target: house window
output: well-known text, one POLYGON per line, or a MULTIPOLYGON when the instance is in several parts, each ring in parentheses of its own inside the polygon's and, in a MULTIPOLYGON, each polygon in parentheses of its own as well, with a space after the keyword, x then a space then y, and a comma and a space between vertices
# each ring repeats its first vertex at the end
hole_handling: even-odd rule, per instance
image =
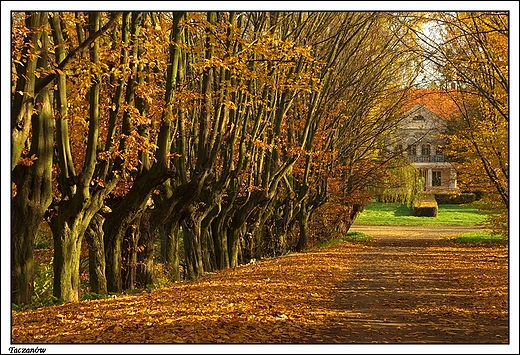
POLYGON ((413 117, 413 121, 423 121, 425 120, 424 116, 420 115, 417 115, 413 117))
POLYGON ((428 144, 423 144, 421 147, 421 155, 425 156, 429 156, 430 154, 430 145, 428 144))
POLYGON ((417 153, 417 149, 415 144, 413 144, 408 146, 407 151, 408 155, 415 156, 417 153))
POLYGON ((441 171, 432 171, 432 186, 441 186, 441 171))
POLYGON ((441 155, 443 154, 442 149, 442 147, 441 146, 437 146, 435 149, 435 154, 437 155, 441 155))
POLYGON ((396 151, 400 153, 404 152, 403 151, 403 147, 402 144, 398 144, 396 148, 396 151))

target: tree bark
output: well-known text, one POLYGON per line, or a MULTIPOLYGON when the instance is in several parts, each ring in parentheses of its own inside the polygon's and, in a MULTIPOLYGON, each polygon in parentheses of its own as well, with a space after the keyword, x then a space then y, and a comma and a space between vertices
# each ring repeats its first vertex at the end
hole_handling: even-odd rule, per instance
POLYGON ((178 221, 171 219, 164 227, 160 229, 162 237, 161 240, 161 254, 172 276, 172 281, 181 281, 180 268, 180 254, 179 256, 180 248, 180 229, 178 221))
POLYGON ((192 280, 197 279, 203 275, 204 271, 203 259, 201 245, 201 220, 197 218, 193 219, 188 217, 183 223, 183 238, 185 253, 185 262, 187 273, 187 279, 192 280))
MULTIPOLYGON (((32 135, 28 157, 36 157, 37 159, 27 164, 16 165, 12 174, 12 181, 16 187, 16 191, 12 201, 11 223, 12 227, 11 274, 11 286, 12 302, 16 304, 29 304, 34 291, 33 284, 34 263, 33 259, 34 241, 45 212, 52 200, 52 165, 54 121, 52 115, 52 110, 48 90, 43 90, 36 99, 35 114, 24 111, 28 116, 22 120, 31 119, 32 135)), ((47 67, 47 56, 48 36, 43 34, 41 42, 41 67, 47 67)), ((47 27, 47 13, 32 13, 33 20, 47 27)), ((20 154, 14 148, 12 154, 20 154)), ((36 51, 40 44, 34 43, 36 51)), ((13 161, 18 161, 18 157, 13 156, 13 161)), ((27 83, 30 87, 35 84, 27 83)))
POLYGON ((153 228, 150 222, 151 212, 147 211, 141 218, 139 229, 139 237, 137 245, 137 258, 136 281, 136 286, 139 288, 144 288, 155 283, 154 262, 154 255, 155 247, 154 243, 155 239, 155 228, 153 228))
POLYGON ((130 190, 118 204, 112 208, 113 211, 107 215, 104 227, 105 239, 106 271, 108 292, 121 292, 123 288, 121 271, 122 259, 122 250, 121 246, 125 232, 128 227, 138 216, 144 212, 152 190, 170 177, 170 173, 161 169, 161 166, 154 164, 151 169, 138 177, 130 190))
POLYGON ((126 229, 122 242, 122 260, 121 264, 122 282, 122 290, 135 289, 136 287, 137 259, 137 255, 138 241, 140 232, 138 226, 140 222, 140 218, 136 218, 126 229))
MULTIPOLYGON (((59 223, 63 229, 59 231, 52 227, 54 239, 54 258, 53 262, 54 276, 54 280, 53 295, 56 297, 65 301, 79 301, 79 270, 81 246, 81 241, 83 234, 80 228, 74 227, 75 221, 71 223, 59 223)), ((86 223, 83 223, 83 232, 88 226, 86 223)), ((69 219, 65 217, 60 217, 60 219, 69 219)))
POLYGON ((307 210, 307 204, 305 200, 301 201, 301 206, 297 216, 299 227, 300 234, 296 248, 297 251, 300 252, 304 250, 307 244, 309 237, 309 231, 308 222, 309 216, 307 210))
POLYGON ((85 238, 89 246, 89 277, 90 291, 99 294, 107 294, 107 284, 105 272, 106 263, 105 262, 104 242, 103 223, 105 222, 105 218, 97 212, 92 219, 85 233, 85 238))
POLYGON ((16 304, 30 304, 33 293, 33 263, 34 241, 46 210, 52 200, 51 176, 52 170, 52 140, 53 122, 50 110, 50 104, 47 91, 43 91, 43 110, 38 114, 33 116, 33 138, 30 155, 34 154, 39 158, 30 166, 18 165, 13 172, 13 181, 16 185, 16 194, 12 201, 11 225, 12 229, 12 302, 16 304))

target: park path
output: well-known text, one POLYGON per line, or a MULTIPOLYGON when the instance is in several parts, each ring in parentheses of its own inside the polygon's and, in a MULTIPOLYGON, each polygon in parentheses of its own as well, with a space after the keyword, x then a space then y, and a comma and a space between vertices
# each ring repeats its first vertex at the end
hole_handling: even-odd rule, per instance
POLYGON ((368 344, 372 343, 455 344, 481 343, 492 344, 507 344, 509 340, 508 327, 508 250, 498 246, 462 246, 445 239, 469 230, 461 227, 372 227, 354 225, 352 231, 362 231, 374 237, 371 243, 344 243, 301 253, 295 253, 209 274, 196 281, 178 284, 135 295, 125 295, 114 298, 73 303, 21 312, 12 312, 12 343, 46 344, 137 343, 167 344, 182 343, 212 344, 217 343, 368 344))
POLYGON ((351 253, 358 261, 350 276, 336 286, 335 306, 338 310, 337 323, 327 330, 327 334, 342 343, 358 342, 379 343, 508 343, 508 305, 507 290, 508 266, 506 249, 487 247, 464 247, 454 245, 446 239, 479 228, 456 226, 380 226, 354 225, 351 230, 365 233, 375 238, 370 248, 360 249, 351 253), (341 331, 346 324, 349 332, 341 331))

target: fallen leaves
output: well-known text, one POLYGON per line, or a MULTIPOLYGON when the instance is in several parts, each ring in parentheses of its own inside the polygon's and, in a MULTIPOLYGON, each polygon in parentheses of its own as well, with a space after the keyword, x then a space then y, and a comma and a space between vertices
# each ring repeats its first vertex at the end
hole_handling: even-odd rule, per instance
MULTIPOLYGON (((154 290, 150 293, 120 296, 116 298, 85 301, 23 312, 12 312, 12 343, 275 343, 424 342, 445 337, 468 339, 485 334, 486 324, 507 324, 507 258, 501 258, 508 252, 486 248, 422 248, 420 252, 396 248, 343 244, 311 252, 295 254, 209 274, 197 281, 154 290), (490 255, 498 255, 497 262, 486 262, 490 255), (477 318, 481 324, 479 329, 473 330, 477 318), (459 328, 465 331, 451 331, 459 328)), ((490 334, 494 341, 507 342, 507 332, 490 334)))

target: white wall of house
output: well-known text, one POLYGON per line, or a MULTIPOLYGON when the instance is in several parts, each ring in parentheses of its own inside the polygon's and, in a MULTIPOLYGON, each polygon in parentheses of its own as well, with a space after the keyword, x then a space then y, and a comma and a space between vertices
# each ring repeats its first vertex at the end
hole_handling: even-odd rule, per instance
POLYGON ((394 143, 393 149, 400 149, 410 158, 414 165, 422 174, 425 180, 425 187, 427 191, 438 190, 453 190, 457 188, 457 178, 455 169, 446 159, 440 148, 444 145, 444 141, 438 136, 446 130, 446 120, 432 112, 422 105, 417 104, 404 114, 398 128, 394 143))

